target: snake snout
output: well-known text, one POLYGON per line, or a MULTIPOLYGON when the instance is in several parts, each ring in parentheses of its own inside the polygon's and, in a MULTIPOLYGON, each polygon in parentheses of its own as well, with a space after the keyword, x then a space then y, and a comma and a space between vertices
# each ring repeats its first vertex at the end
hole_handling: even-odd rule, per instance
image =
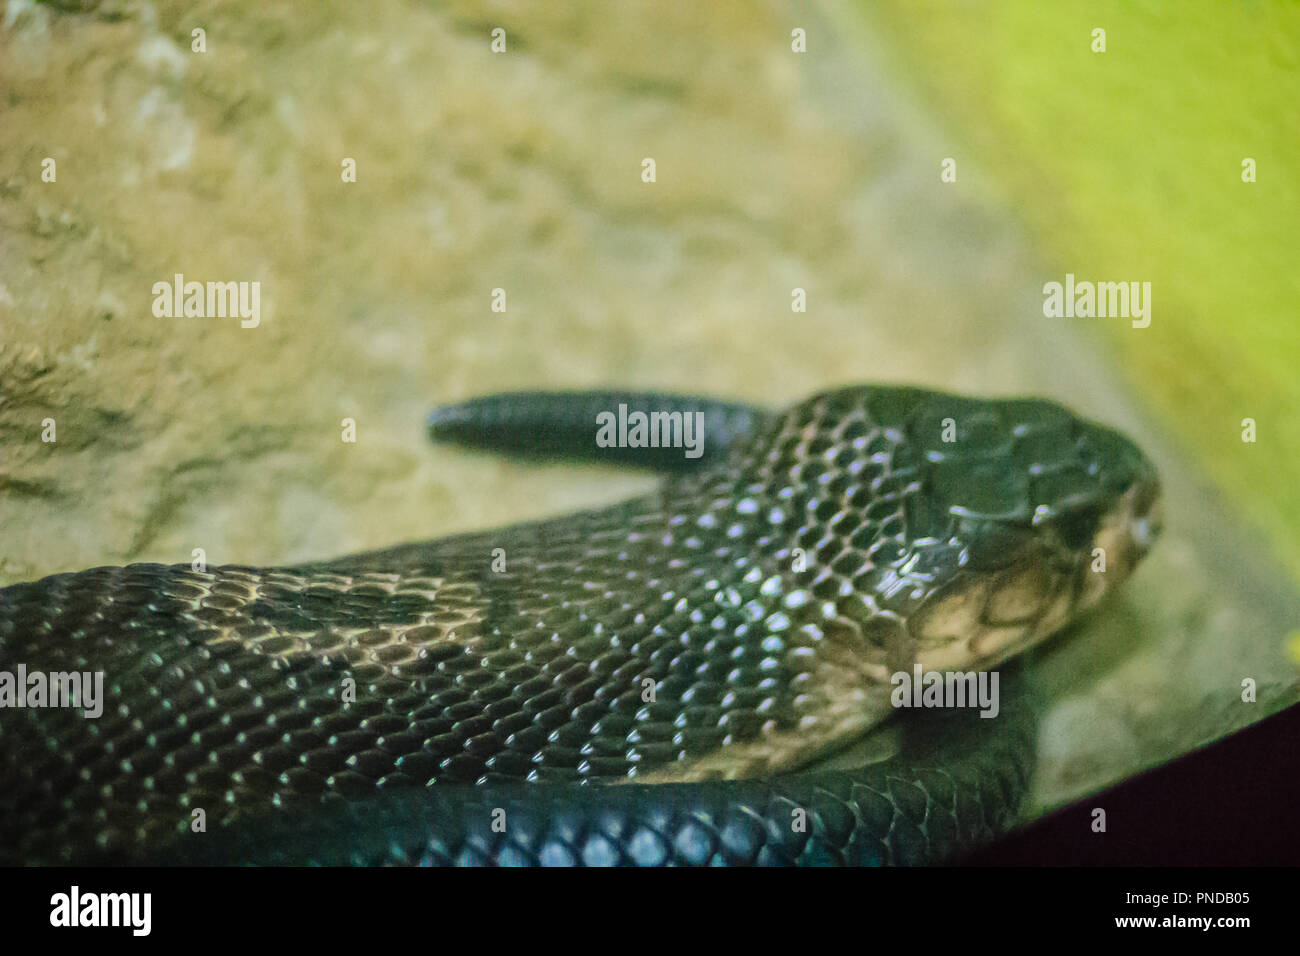
POLYGON ((1163 529, 1163 510, 1160 480, 1155 465, 1135 443, 1118 431, 1102 426, 1090 426, 1097 436, 1090 440, 1086 438, 1084 443, 1095 455, 1094 467, 1103 475, 1110 475, 1109 485, 1118 493, 1120 501, 1119 511, 1137 558, 1142 557, 1151 549, 1163 529))
POLYGON ((1088 568, 1099 551, 1107 557, 1105 581, 1096 576, 1083 591, 1089 598, 1082 603, 1090 604, 1114 583, 1126 578, 1154 545, 1163 527, 1163 511, 1160 480, 1154 464, 1134 442, 1114 429, 1089 423, 1084 426, 1080 445, 1090 473, 1097 476, 1104 491, 1100 500, 1102 511, 1095 533, 1083 550, 1088 568))
POLYGON ((1152 547, 1163 530, 1163 502, 1158 478, 1152 468, 1149 478, 1143 479, 1141 483, 1135 486, 1130 523, 1130 529, 1134 545, 1140 557, 1145 555, 1152 547))

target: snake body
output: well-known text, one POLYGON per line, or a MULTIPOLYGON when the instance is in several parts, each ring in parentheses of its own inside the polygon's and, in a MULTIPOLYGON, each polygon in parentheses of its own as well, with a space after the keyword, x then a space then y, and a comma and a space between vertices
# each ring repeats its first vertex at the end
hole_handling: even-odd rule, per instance
POLYGON ((1148 459, 1123 435, 1038 399, 983 400, 906 387, 868 386, 827 391, 778 412, 709 400, 645 393, 515 393, 442 409, 430 421, 435 438, 538 454, 621 460, 666 472, 657 491, 608 508, 289 568, 129 565, 62 574, 0 590, 0 671, 103 671, 107 703, 97 721, 69 708, 0 710, 0 851, 10 862, 801 863, 920 863, 947 860, 1009 826, 1031 770, 1033 710, 1013 693, 994 721, 971 712, 907 715, 898 752, 859 767, 808 770, 889 716, 892 674, 992 668, 1058 630, 1129 573, 1158 530, 1158 481, 1148 459), (680 448, 597 448, 594 416, 623 404, 633 411, 700 413, 706 454, 688 461, 680 448))

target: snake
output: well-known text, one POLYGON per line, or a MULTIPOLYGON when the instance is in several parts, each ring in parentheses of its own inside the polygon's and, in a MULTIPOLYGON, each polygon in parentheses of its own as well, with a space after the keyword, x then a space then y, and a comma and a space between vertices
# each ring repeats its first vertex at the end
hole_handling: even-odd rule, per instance
POLYGON ((629 391, 519 392, 486 395, 436 409, 427 426, 434 441, 517 456, 636 466, 661 476, 654 490, 607 507, 304 564, 272 567, 135 564, 62 573, 0 589, 0 673, 102 673, 103 711, 95 719, 73 706, 6 706, 0 713, 0 858, 10 863, 545 865, 908 865, 952 862, 1013 826, 1032 775, 1036 704, 1015 659, 1076 620, 1128 577, 1161 530, 1160 484, 1154 465, 1129 437, 1044 398, 970 397, 903 384, 830 388, 780 410, 692 395, 629 391), (1003 673, 1001 710, 990 720, 969 706, 905 709, 901 675, 1003 673), (612 441, 597 441, 598 424, 619 417, 612 441))

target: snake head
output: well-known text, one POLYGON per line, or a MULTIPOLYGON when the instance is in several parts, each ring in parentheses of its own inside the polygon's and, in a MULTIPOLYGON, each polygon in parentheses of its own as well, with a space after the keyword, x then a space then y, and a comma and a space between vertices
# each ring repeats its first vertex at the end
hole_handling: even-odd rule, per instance
POLYGON ((842 622, 870 639, 883 618, 900 623, 907 637, 890 636, 882 652, 937 668, 990 666, 1058 630, 1126 578, 1156 539, 1161 523, 1159 482, 1153 464, 1132 441, 1113 429, 1084 420, 1057 403, 1039 399, 980 399, 912 388, 870 386, 827 392, 789 409, 751 453, 750 467, 765 475, 771 496, 789 503, 782 511, 802 518, 792 529, 794 544, 810 556, 800 583, 842 622))

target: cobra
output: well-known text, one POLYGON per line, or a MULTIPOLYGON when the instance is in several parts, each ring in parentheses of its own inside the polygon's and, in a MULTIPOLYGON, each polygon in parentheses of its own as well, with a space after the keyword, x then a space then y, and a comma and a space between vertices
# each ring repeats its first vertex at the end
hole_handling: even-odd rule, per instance
POLYGON ((439 409, 429 421, 434 438, 501 450, 629 463, 666 472, 655 492, 599 510, 292 567, 126 565, 62 574, 0 590, 0 669, 104 672, 107 701, 98 721, 67 708, 0 711, 0 846, 11 862, 161 862, 570 864, 929 863, 952 859, 1012 824, 1033 763, 1033 692, 1015 693, 992 721, 970 712, 894 716, 901 744, 877 759, 850 766, 834 756, 891 716, 891 674, 996 669, 1074 620, 1128 576, 1160 531, 1159 483, 1150 461, 1124 436, 1041 399, 979 399, 896 385, 828 390, 779 412, 733 403, 651 393, 509 393, 439 409), (599 448, 594 440, 597 416, 618 409, 703 415, 705 454, 692 459, 671 448, 599 448))

